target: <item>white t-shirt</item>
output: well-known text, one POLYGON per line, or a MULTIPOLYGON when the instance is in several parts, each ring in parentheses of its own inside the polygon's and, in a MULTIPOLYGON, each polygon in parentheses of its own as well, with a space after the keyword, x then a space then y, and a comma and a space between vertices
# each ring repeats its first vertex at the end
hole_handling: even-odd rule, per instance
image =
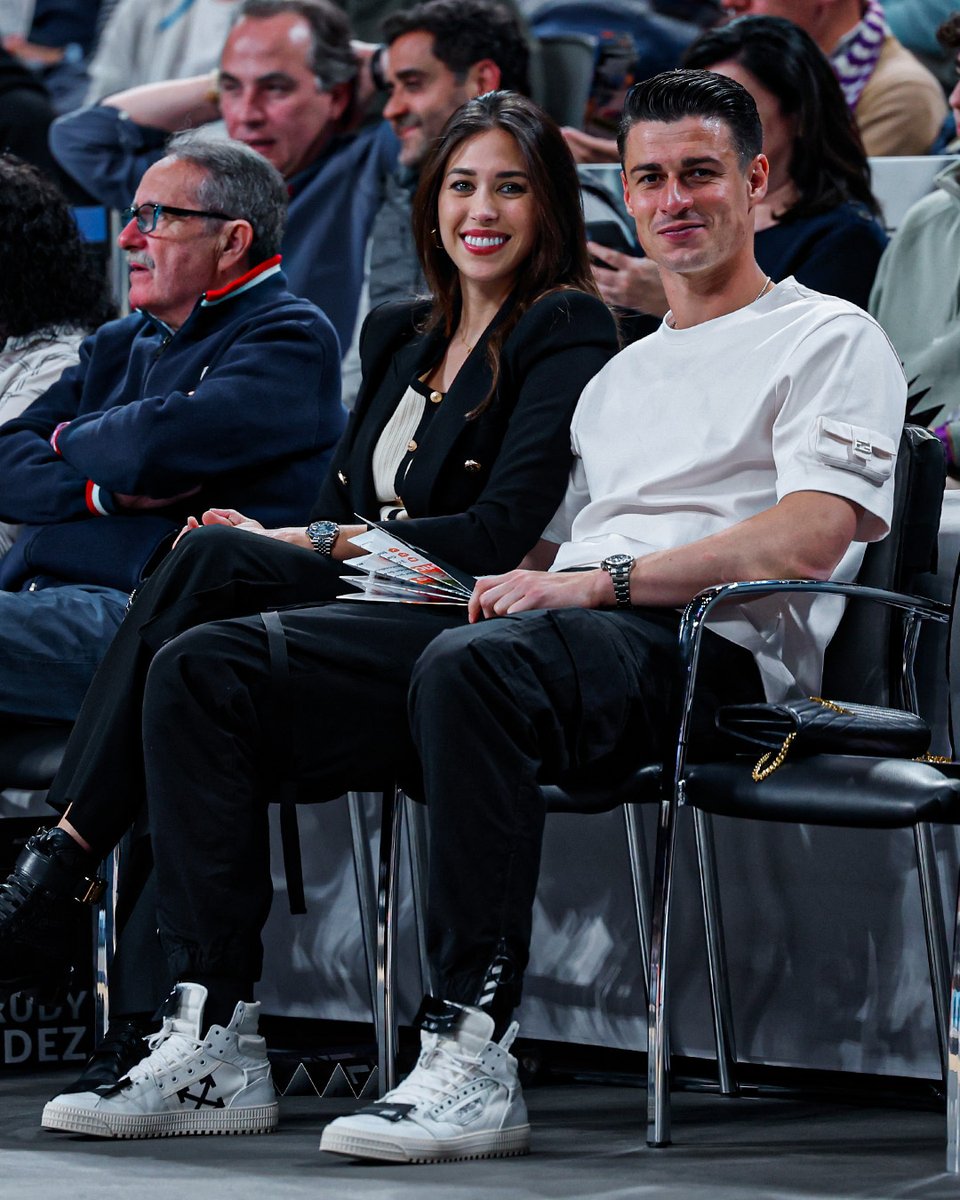
MULTIPOLYGON (((552 570, 595 564, 614 552, 640 556, 704 538, 769 508, 790 492, 812 490, 843 496, 863 507, 854 542, 831 577, 844 580, 855 578, 866 542, 881 539, 888 531, 893 499, 893 469, 905 410, 906 382, 896 354, 877 322, 852 304, 811 291, 789 277, 752 305, 688 329, 676 330, 663 323, 656 333, 630 346, 610 361, 584 390, 572 422, 573 471, 565 499, 544 537, 561 544, 552 570)), ((812 603, 783 598, 719 610, 711 627, 754 652, 771 698, 799 689, 808 694, 818 689, 822 653, 842 614, 842 602, 825 596, 812 603)))

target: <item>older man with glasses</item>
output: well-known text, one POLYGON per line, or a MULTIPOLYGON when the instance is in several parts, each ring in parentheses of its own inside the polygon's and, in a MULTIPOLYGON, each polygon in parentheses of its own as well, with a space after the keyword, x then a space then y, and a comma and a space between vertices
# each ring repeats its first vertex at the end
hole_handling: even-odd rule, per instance
POLYGON ((238 143, 180 135, 170 142, 167 156, 145 171, 118 241, 128 259, 132 316, 106 324, 82 344, 79 362, 0 432, 0 519, 23 524, 21 536, 0 563, 0 712, 29 718, 72 719, 125 611, 129 594, 164 553, 190 513, 213 507, 236 507, 272 526, 303 523, 328 455, 342 428, 338 344, 331 322, 310 302, 290 295, 279 263, 287 197, 282 177, 261 155, 238 143))

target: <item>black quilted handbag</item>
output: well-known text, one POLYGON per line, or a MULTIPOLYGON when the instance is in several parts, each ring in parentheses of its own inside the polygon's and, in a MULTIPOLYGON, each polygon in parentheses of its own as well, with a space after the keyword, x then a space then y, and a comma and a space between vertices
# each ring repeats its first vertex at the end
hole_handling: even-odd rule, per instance
POLYGON ((718 730, 767 749, 753 770, 754 781, 761 782, 780 766, 789 752, 851 754, 887 757, 916 757, 925 754, 931 739, 930 727, 917 714, 892 708, 826 700, 818 696, 777 703, 722 706, 715 715, 718 730))

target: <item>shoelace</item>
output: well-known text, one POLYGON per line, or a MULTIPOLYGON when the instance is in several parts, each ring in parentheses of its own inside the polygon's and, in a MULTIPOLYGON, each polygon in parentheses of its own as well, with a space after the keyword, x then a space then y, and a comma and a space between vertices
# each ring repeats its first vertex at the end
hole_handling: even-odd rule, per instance
POLYGON ((128 1073, 127 1078, 131 1080, 145 1079, 179 1065, 187 1054, 199 1052, 204 1044, 201 1040, 172 1028, 173 1022, 171 1018, 165 1018, 161 1030, 146 1039, 150 1054, 133 1067, 128 1073))
POLYGON ((425 1047, 409 1076, 396 1088, 383 1097, 383 1103, 425 1104, 429 1105, 466 1082, 479 1066, 479 1059, 452 1052, 440 1044, 425 1047))

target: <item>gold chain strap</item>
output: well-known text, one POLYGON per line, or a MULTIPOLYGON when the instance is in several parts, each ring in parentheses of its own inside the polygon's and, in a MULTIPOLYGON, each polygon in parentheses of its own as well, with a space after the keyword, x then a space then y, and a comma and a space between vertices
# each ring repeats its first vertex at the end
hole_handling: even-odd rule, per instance
MULTIPOLYGON (((758 783, 767 778, 781 766, 787 755, 789 748, 796 736, 796 731, 789 733, 774 757, 772 750, 764 754, 758 761, 752 771, 752 779, 758 783)), ((954 762, 951 757, 926 752, 912 759, 914 761, 935 764, 945 764, 954 762)), ((810 696, 809 699, 820 704, 829 709, 841 714, 846 714, 850 711, 835 702, 817 696, 810 696)))
POLYGON ((774 757, 772 751, 765 753, 758 761, 752 771, 752 779, 758 783, 764 780, 780 767, 787 755, 790 746, 798 734, 793 730, 786 737, 781 747, 774 757))

